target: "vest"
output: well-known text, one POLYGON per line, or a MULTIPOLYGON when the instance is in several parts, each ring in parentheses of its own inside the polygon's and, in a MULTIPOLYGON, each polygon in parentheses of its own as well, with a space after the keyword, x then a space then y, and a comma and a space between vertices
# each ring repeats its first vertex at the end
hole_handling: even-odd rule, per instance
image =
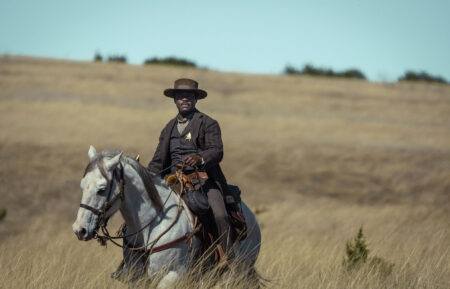
MULTIPOLYGON (((190 134, 190 130, 192 122, 191 120, 180 135, 178 131, 176 123, 173 127, 170 138, 169 150, 171 161, 171 166, 181 162, 185 157, 192 154, 197 154, 198 150, 193 140, 189 140, 190 134)), ((176 170, 176 168, 172 168, 172 170, 176 170)))

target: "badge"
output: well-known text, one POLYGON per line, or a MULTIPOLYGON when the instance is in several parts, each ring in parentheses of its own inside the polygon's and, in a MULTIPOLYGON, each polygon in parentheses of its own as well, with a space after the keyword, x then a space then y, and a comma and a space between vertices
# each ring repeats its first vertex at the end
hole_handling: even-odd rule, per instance
POLYGON ((189 141, 191 141, 191 133, 189 132, 186 136, 186 140, 189 141))

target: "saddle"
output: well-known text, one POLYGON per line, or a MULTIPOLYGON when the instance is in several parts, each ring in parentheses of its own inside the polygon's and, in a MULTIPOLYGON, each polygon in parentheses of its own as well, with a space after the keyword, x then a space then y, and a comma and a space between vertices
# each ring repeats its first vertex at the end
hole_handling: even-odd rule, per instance
MULTIPOLYGON (((215 221, 205 192, 202 191, 202 187, 208 178, 207 172, 195 172, 188 174, 183 173, 179 168, 176 173, 168 176, 166 182, 175 192, 181 196, 192 213, 195 217, 196 228, 194 230, 197 236, 201 241, 202 247, 201 254, 214 257, 213 263, 218 263, 223 257, 224 253, 220 245, 216 243, 217 231, 215 221)), ((239 242, 246 238, 247 234, 247 227, 240 205, 241 198, 240 197, 241 192, 238 186, 232 185, 228 185, 228 194, 224 196, 224 199, 230 222, 233 243, 239 242)))

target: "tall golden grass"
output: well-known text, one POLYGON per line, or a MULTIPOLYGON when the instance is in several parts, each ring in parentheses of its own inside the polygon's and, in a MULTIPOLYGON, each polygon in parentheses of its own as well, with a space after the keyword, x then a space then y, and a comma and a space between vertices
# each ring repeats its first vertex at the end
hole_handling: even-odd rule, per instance
MULTIPOLYGON (((210 96, 198 103, 198 108, 217 119, 221 125, 225 147, 225 156, 222 165, 229 182, 237 184, 244 190, 243 198, 256 213, 262 228, 263 242, 256 268, 263 277, 270 280, 267 286, 277 288, 450 288, 450 220, 449 216, 450 174, 450 87, 445 85, 411 84, 375 84, 362 81, 303 77, 227 74, 211 71, 160 66, 142 67, 114 64, 72 62, 4 56, 0 60, 0 206, 7 208, 7 216, 0 224, 0 288, 127 288, 123 284, 108 278, 121 259, 121 251, 113 246, 101 247, 95 242, 78 242, 71 229, 80 199, 79 182, 87 160, 87 151, 90 143, 98 148, 121 149, 130 156, 139 153, 143 163, 147 163, 153 154, 161 128, 176 112, 172 101, 162 95, 162 90, 173 85, 177 77, 190 77, 198 80, 210 96), (371 253, 395 264, 391 274, 384 275, 367 263, 349 272, 343 265, 346 242, 353 238, 362 224, 371 253)), ((251 288, 249 281, 229 277, 220 281, 214 286, 229 288, 251 288)), ((185 277, 176 287, 212 288, 213 277, 205 277, 201 284, 185 277)), ((111 225, 116 228, 121 219, 118 215, 111 225)))

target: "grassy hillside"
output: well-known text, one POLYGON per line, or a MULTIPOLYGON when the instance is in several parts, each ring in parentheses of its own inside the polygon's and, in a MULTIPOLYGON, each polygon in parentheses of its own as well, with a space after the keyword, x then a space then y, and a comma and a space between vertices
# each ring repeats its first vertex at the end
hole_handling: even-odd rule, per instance
POLYGON ((161 94, 164 89, 172 86, 175 79, 185 77, 196 79, 209 96, 198 103, 198 108, 220 122, 225 146, 225 157, 221 164, 230 183, 238 184, 244 191, 243 198, 258 214, 263 230, 263 243, 258 269, 264 277, 274 280, 271 286, 282 288, 448 288, 450 284, 450 198, 450 86, 423 84, 376 84, 363 81, 289 76, 229 74, 196 69, 161 66, 135 66, 107 63, 90 63, 3 56, 0 61, 0 206, 7 208, 7 216, 0 224, 0 268, 3 272, 0 282, 8 287, 59 288, 124 288, 121 284, 108 279, 109 273, 119 260, 120 250, 112 247, 101 248, 95 243, 79 243, 71 230, 81 196, 79 182, 87 162, 87 150, 91 144, 98 148, 121 149, 130 156, 139 153, 144 164, 153 156, 160 130, 177 113, 173 101, 161 94), (352 238, 363 224, 372 252, 395 263, 393 273, 385 278, 379 276, 368 267, 349 273, 342 266, 346 241, 352 238))

